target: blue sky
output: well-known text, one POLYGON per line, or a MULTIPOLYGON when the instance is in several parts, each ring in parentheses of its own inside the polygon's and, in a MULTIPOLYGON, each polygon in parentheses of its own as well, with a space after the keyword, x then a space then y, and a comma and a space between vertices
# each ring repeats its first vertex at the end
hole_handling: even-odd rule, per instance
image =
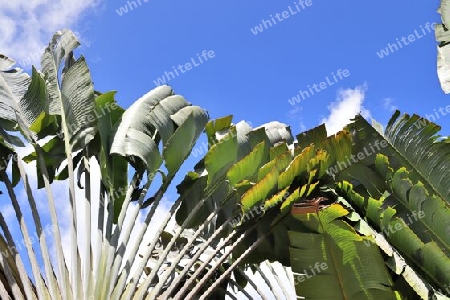
MULTIPOLYGON (((178 1, 135 0, 136 6, 131 1, 79 0, 69 5, 50 0, 37 0, 31 4, 26 0, 4 2, 0 11, 0 52, 8 55, 17 60, 23 69, 30 70, 30 61, 37 62, 43 48, 56 30, 66 27, 76 31, 83 44, 79 51, 87 57, 96 89, 101 91, 118 90, 117 101, 125 108, 157 85, 153 82, 177 66, 196 61, 203 51, 213 51, 213 57, 168 82, 178 94, 182 94, 187 100, 208 110, 212 118, 233 114, 235 122, 245 119, 255 126, 275 120, 291 125, 294 135, 325 122, 333 130, 340 129, 355 113, 360 111, 386 125, 394 107, 404 112, 425 116, 449 105, 448 97, 440 88, 436 68, 436 44, 433 31, 424 35, 425 25, 440 21, 437 9, 440 1, 323 1, 313 0, 302 8, 298 1, 282 0, 267 3, 255 0, 241 1, 234 0, 219 2, 202 0, 178 1), (337 74, 338 70, 347 70, 349 76, 337 81, 293 106, 287 101, 311 86, 332 79, 332 73, 337 74), (415 40, 382 58, 376 53, 412 34, 416 36, 415 40), (252 33, 261 22, 287 10, 288 17, 257 34, 252 33), (297 13, 291 14, 289 7, 297 13)), ((450 116, 439 115, 438 123, 443 127, 442 135, 450 135, 450 116)), ((181 171, 191 170, 192 164, 188 163, 181 171)))
MULTIPOLYGON (((155 81, 179 64, 184 65, 203 51, 214 51, 215 57, 167 82, 179 93, 183 95, 191 102, 208 110, 213 118, 233 113, 236 121, 245 119, 256 125, 275 120, 290 124, 294 133, 317 125, 330 116, 329 105, 337 100, 339 90, 365 86, 361 101, 357 101, 378 121, 386 123, 394 106, 403 112, 427 114, 447 105, 446 96, 441 90, 436 73, 436 45, 433 31, 425 36, 421 30, 426 23, 439 22, 438 1, 420 1, 337 2, 322 2, 314 0, 294 15, 255 35, 251 29, 278 13, 301 6, 297 1, 285 0, 263 4, 258 1, 229 1, 219 4, 202 0, 183 2, 134 0, 95 1, 81 0, 73 9, 49 5, 49 0, 38 0, 56 14, 44 13, 42 7, 31 8, 26 12, 40 21, 28 26, 17 24, 15 34, 21 40, 10 55, 18 54, 17 61, 22 61, 27 54, 41 51, 31 47, 48 42, 53 31, 59 28, 68 27, 76 31, 83 43, 81 50, 89 62, 96 88, 101 91, 118 90, 118 103, 126 107, 156 85, 155 81), (339 69, 348 71, 351 75, 293 106, 287 101, 309 86, 324 81, 339 69), (376 54, 403 36, 413 35, 416 29, 422 37, 383 58, 376 54), (36 25, 42 23, 42 28, 33 38, 23 39, 27 31, 36 33, 36 25), (64 15, 71 16, 70 20, 58 18, 57 11, 64 15)), ((443 134, 448 134, 449 119, 441 115, 438 123, 444 126, 443 134)), ((19 16, 18 9, 14 10, 14 4, 8 4, 11 8, 4 11, 5 16, 19 16)), ((6 50, 15 48, 3 41, 0 48, 7 44, 6 50)), ((356 104, 348 110, 355 110, 356 104)))
MULTIPOLYGON (((363 105, 375 119, 385 123, 391 115, 390 106, 397 106, 402 112, 428 114, 449 103, 440 87, 436 73, 436 44, 433 32, 428 34, 381 59, 376 53, 405 36, 421 30, 427 22, 440 22, 436 11, 439 1, 424 1, 330 2, 312 1, 312 5, 256 35, 250 29, 260 24, 262 20, 295 6, 293 1, 280 1, 264 4, 258 1, 228 1, 219 5, 211 1, 167 2, 141 0, 142 5, 121 16, 115 11, 126 5, 127 1, 110 1, 104 10, 85 18, 88 22, 82 35, 93 43, 83 51, 89 59, 97 89, 104 90, 117 89, 120 103, 125 107, 155 85, 153 81, 162 76, 165 71, 173 71, 172 67, 188 62, 203 50, 214 50, 215 57, 170 81, 176 92, 182 94, 190 101, 207 109, 213 118, 232 113, 237 121, 245 118, 255 125, 275 120, 290 124, 294 133, 298 133, 304 125, 307 129, 317 125, 331 113, 327 108, 336 98, 339 89, 350 89, 367 84, 363 105), (314 83, 318 84, 339 69, 348 69, 350 76, 293 106, 287 100, 314 83), (391 99, 388 107, 384 108, 385 98, 391 99)), ((439 121, 448 135, 449 118, 441 117, 439 121)))

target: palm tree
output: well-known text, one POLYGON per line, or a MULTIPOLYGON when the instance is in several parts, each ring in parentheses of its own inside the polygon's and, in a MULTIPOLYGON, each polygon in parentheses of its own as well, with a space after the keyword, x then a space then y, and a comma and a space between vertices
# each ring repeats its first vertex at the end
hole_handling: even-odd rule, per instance
POLYGON ((33 234, 39 237, 39 247, 25 242, 27 253, 22 255, 4 216, 0 213, 0 272, 0 296, 4 299, 219 299, 258 295, 263 299, 285 299, 296 294, 307 299, 408 299, 450 296, 449 241, 450 218, 448 181, 442 180, 449 171, 449 140, 437 137, 438 126, 417 116, 394 114, 385 131, 376 122, 372 126, 359 115, 337 135, 328 136, 324 124, 293 137, 289 126, 276 121, 254 128, 244 121, 233 123, 231 115, 210 121, 206 111, 189 103, 168 86, 158 87, 140 98, 125 111, 116 104, 113 92, 101 93, 94 90, 88 67, 83 57, 76 59, 72 51, 80 44, 70 30, 64 30, 56 33, 42 57, 42 71, 33 68, 31 76, 13 68, 14 61, 0 54, 0 175, 9 195, 24 241, 30 241, 33 234), (208 151, 177 186, 179 198, 170 205, 161 221, 154 222, 160 208, 167 206, 164 197, 203 131, 207 134, 208 151), (65 201, 70 208, 70 252, 64 252, 54 194, 56 181, 66 181, 70 196, 65 201), (53 259, 43 226, 43 215, 29 176, 36 176, 38 188, 45 189, 52 226, 53 245, 56 254, 53 259), (17 154, 23 145, 22 138, 34 152, 23 157, 17 154), (21 201, 16 192, 18 183, 25 188, 27 201, 21 201), (32 212, 33 224, 28 224, 24 216, 25 206, 32 212), (36 174, 27 171, 27 163, 36 162, 36 174), (24 266, 23 256, 31 262, 31 272, 24 266), (93 171, 98 164, 100 178, 95 178, 93 171), (76 179, 84 194, 75 185, 76 179), (93 193, 98 185, 98 195, 93 193))
MULTIPOLYGON (((171 294, 188 279, 213 278, 220 276, 229 260, 224 251, 215 252, 220 229, 213 238, 208 235, 207 226, 199 226, 194 230, 187 228, 187 224, 179 226, 169 224, 183 200, 176 201, 155 230, 151 222, 163 204, 163 197, 209 120, 207 111, 192 105, 168 86, 162 86, 146 94, 125 111, 116 104, 113 92, 101 93, 94 90, 89 70, 84 57, 76 59, 73 52, 79 43, 71 30, 64 30, 56 33, 43 54, 40 72, 33 67, 31 76, 14 67, 14 61, 6 56, 0 55, 0 151, 1 159, 0 178, 7 190, 22 233, 26 253, 19 253, 20 242, 14 239, 10 226, 0 213, 0 250, 3 254, 0 264, 0 294, 3 299, 107 299, 154 298, 164 293, 171 294), (69 192, 67 204, 70 208, 70 238, 69 253, 64 253, 60 223, 64 221, 56 208, 55 185, 57 181, 66 181, 69 192), (31 177, 37 176, 37 187, 45 190, 52 227, 50 236, 44 229, 43 216, 47 213, 37 208, 42 205, 37 198, 31 177), (20 182, 26 192, 27 202, 22 202, 15 189, 20 182), (101 173, 96 184, 92 176, 92 170, 98 164, 101 173), (17 153, 24 145, 34 150, 24 157, 17 153), (28 208, 32 212, 33 224, 29 224, 23 214, 28 208), (29 172, 26 163, 36 162, 36 174, 29 172), (197 269, 204 255, 209 263, 197 269), (137 222, 141 211, 145 211, 145 221, 137 222), (154 196, 146 198, 151 186, 155 189, 154 196), (27 270, 23 258, 30 260, 31 270, 27 270), (81 196, 75 184, 77 179, 78 184, 84 191, 81 196), (39 247, 31 241, 34 236, 38 237, 39 247), (49 242, 53 245, 56 255, 52 257, 49 242), (145 234, 155 232, 150 241, 145 234), (211 264, 219 261, 221 268, 217 268, 211 264), (92 194, 97 185, 99 190, 97 195, 92 194), (8 174, 7 167, 12 164, 12 171, 8 174)), ((242 280, 250 280, 241 270, 239 283, 230 278, 211 296, 228 294, 228 284, 241 290, 242 280)), ((203 209, 200 204, 188 215, 188 219, 203 209)))
MULTIPOLYGON (((281 262, 285 266, 292 268, 297 295, 313 299, 410 299, 448 296, 450 283, 450 262, 448 250, 450 236, 449 183, 444 179, 449 171, 450 138, 444 139, 436 135, 440 127, 416 115, 401 115, 397 110, 391 119, 385 131, 375 121, 372 127, 362 116, 356 116, 353 122, 336 135, 328 136, 324 125, 297 135, 294 143, 281 139, 271 146, 277 134, 252 131, 246 133, 251 151, 242 158, 231 155, 239 152, 239 142, 220 142, 209 150, 204 162, 207 173, 200 169, 206 182, 219 177, 214 170, 226 175, 226 182, 232 186, 230 194, 237 193, 236 203, 242 208, 241 222, 236 228, 239 238, 245 237, 233 250, 234 266, 250 267, 266 260, 281 262), (228 153, 226 165, 211 167, 222 155, 214 153, 228 153), (260 212, 258 218, 250 217, 255 210, 260 212)), ((192 185, 197 191, 208 190, 208 183, 204 183, 199 188, 192 185)), ((238 129, 234 136, 243 136, 245 132, 238 129)), ((232 133, 238 126, 226 127, 232 133)), ((213 130, 207 130, 208 137, 212 138, 213 130)), ((224 221, 216 221, 215 227, 222 225, 224 221)), ((201 184, 201 176, 195 180, 201 184)), ((203 219, 196 217, 197 224, 203 219)), ((223 126, 219 127, 223 135, 223 126)))

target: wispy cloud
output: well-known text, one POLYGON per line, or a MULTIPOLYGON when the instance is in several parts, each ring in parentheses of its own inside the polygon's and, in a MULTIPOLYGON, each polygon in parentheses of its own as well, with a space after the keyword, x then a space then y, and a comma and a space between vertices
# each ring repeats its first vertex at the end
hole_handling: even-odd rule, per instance
POLYGON ((363 117, 367 118, 371 117, 370 111, 364 108, 363 104, 365 97, 365 93, 367 90, 367 86, 365 83, 364 85, 355 87, 354 89, 343 89, 338 91, 337 97, 336 101, 332 102, 328 107, 330 112, 327 118, 323 118, 321 122, 325 124, 329 135, 334 134, 341 130, 344 126, 348 124, 352 118, 359 113, 361 113, 363 117))
POLYGON ((396 110, 397 108, 397 106, 393 105, 394 101, 392 98, 385 98, 381 101, 383 101, 383 109, 387 111, 392 112, 396 110))
POLYGON ((302 107, 300 106, 294 106, 293 108, 288 111, 288 117, 291 119, 295 119, 299 118, 300 114, 301 110, 302 112, 302 107))
POLYGON ((292 130, 293 128, 296 133, 299 129, 301 132, 306 131, 307 128, 303 121, 303 118, 301 112, 303 110, 302 106, 296 105, 298 106, 294 106, 291 110, 288 111, 287 116, 291 121, 292 126, 292 130))
MULTIPOLYGON (((90 10, 97 8, 101 0, 79 0, 75 1, 63 0, 15 0, 13 1, 3 1, 0 13, 0 53, 10 56, 18 62, 25 62, 30 61, 34 64, 38 63, 42 52, 54 32, 63 28, 74 28, 84 14, 90 10)), ((27 64, 20 67, 29 67, 27 64)))

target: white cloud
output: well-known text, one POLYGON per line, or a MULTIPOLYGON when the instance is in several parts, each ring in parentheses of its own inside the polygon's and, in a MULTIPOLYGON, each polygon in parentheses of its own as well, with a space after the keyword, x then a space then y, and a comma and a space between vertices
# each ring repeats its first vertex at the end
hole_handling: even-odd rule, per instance
POLYGON ((331 103, 328 107, 330 113, 327 117, 322 119, 321 123, 325 123, 327 129, 328 135, 334 134, 338 132, 343 129, 343 127, 351 122, 350 120, 356 116, 360 112, 366 119, 371 117, 370 111, 364 108, 363 104, 365 97, 365 93, 367 89, 367 85, 365 84, 352 89, 351 88, 347 89, 339 90, 336 101, 331 103))
POLYGON ((74 28, 81 18, 85 13, 96 8, 101 0, 79 0, 75 1, 67 0, 16 0, 12 1, 3 1, 0 13, 0 53, 10 56, 18 62, 21 67, 26 68, 30 68, 30 61, 34 64, 39 64, 40 56, 54 33, 58 30, 65 28, 74 28))

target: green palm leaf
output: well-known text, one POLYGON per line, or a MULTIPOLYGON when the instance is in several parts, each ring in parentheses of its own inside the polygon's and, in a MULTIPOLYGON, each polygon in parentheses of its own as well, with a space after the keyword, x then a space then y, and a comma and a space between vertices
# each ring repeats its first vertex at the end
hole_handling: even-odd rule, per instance
POLYGON ((292 215, 310 228, 312 232, 289 231, 290 249, 290 258, 292 269, 296 277, 296 287, 297 295, 312 299, 396 299, 396 295, 392 288, 392 281, 383 263, 383 259, 376 246, 366 246, 361 236, 355 232, 353 228, 341 219, 349 213, 342 206, 335 204, 319 212, 319 215, 295 213, 292 215))

